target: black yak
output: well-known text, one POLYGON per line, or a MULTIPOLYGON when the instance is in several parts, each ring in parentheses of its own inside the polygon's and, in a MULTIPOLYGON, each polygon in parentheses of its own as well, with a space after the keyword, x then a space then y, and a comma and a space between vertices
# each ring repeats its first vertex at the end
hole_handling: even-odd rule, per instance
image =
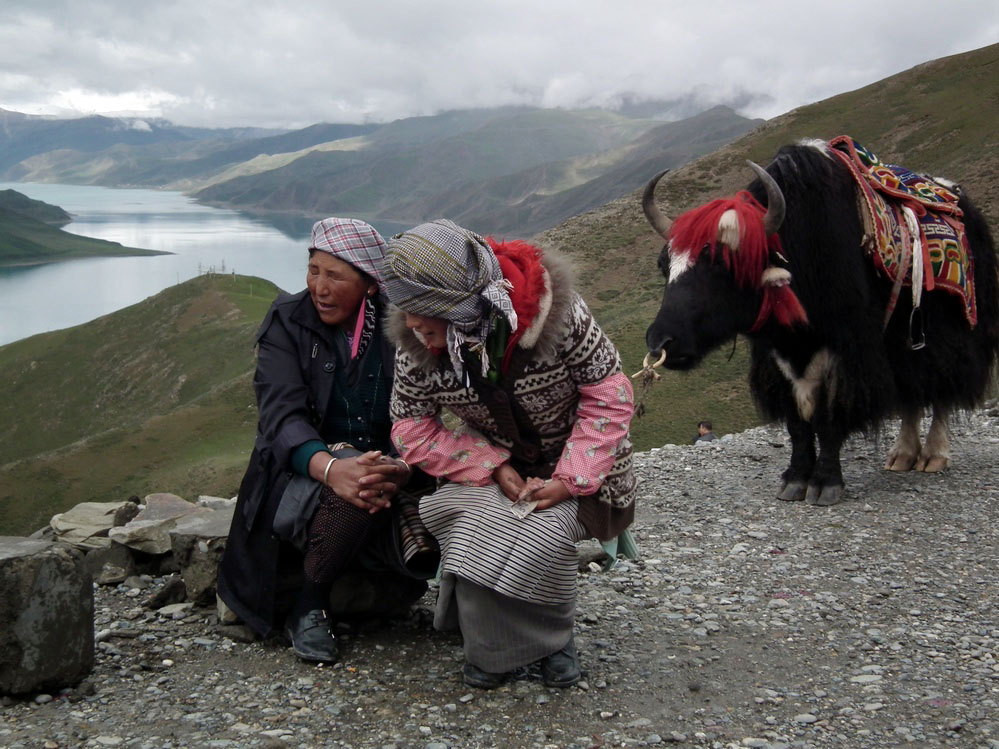
MULTIPOLYGON (((654 192, 660 173, 648 185, 642 202, 648 221, 668 241, 658 260, 666 285, 661 309, 645 335, 650 357, 662 358, 669 369, 691 369, 710 351, 741 333, 751 341, 750 390, 765 417, 786 423, 793 450, 777 496, 783 500, 831 506, 844 498, 840 451, 846 436, 858 431, 873 435, 887 418, 902 417, 901 431, 884 467, 894 470, 942 471, 949 459, 948 415, 981 404, 990 385, 999 345, 996 251, 984 219, 958 185, 885 164, 844 135, 829 142, 811 141, 783 147, 766 170, 750 162, 759 177, 732 199, 711 202, 670 222, 655 204, 654 192), (865 159, 884 171, 887 181, 906 176, 916 198, 901 202, 879 203, 857 162, 865 159), (932 408, 933 420, 924 443, 920 444, 919 425, 924 408, 932 408), (941 211, 920 209, 926 196, 939 202, 941 211), (924 215, 949 229, 921 223, 924 215), (936 231, 949 236, 934 242, 936 231)), ((905 195, 905 185, 895 183, 896 192, 905 195)))

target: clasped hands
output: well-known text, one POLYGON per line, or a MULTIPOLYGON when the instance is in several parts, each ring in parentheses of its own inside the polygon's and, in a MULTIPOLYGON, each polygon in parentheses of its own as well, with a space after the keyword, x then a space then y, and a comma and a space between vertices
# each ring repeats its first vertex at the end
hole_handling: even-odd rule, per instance
POLYGON ((569 491, 561 481, 557 480, 546 481, 537 477, 529 477, 525 480, 510 464, 503 464, 494 470, 493 477, 503 493, 513 503, 528 500, 537 500, 536 510, 546 509, 571 497, 569 491))
MULTIPOLYGON (((357 456, 338 459, 329 467, 326 483, 339 497, 361 509, 373 513, 391 506, 390 499, 411 477, 411 468, 403 460, 384 455, 381 451, 369 451, 357 456)), ((322 452, 313 457, 314 464, 310 464, 310 473, 316 478, 321 475, 330 457, 328 453, 322 452), (321 463, 317 477, 313 466, 321 463)))

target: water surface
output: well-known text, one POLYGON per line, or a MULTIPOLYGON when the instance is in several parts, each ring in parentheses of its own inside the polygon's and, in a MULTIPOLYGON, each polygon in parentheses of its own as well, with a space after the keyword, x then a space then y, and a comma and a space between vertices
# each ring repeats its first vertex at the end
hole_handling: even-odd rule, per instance
MULTIPOLYGON (((180 283, 210 270, 263 277, 287 292, 304 288, 311 220, 284 221, 281 230, 266 222, 233 211, 202 206, 179 192, 33 183, 0 183, 0 189, 13 189, 38 200, 62 207, 75 218, 62 229, 76 234, 118 242, 126 246, 164 251, 175 254, 157 256, 86 258, 34 266, 0 268, 0 345, 42 332, 73 326, 138 302, 174 284, 180 283)), ((387 232, 398 230, 394 226, 376 227, 387 232)))

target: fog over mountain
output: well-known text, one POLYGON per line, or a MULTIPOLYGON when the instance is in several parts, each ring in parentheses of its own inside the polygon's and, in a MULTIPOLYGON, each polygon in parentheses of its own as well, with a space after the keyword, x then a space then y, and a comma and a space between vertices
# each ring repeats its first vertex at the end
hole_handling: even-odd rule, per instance
POLYGON ((608 3, 597 0, 492 0, 460 5, 446 0, 278 4, 257 0, 230 3, 183 0, 167 3, 136 3, 125 0, 6 0, 0 26, 0 107, 30 114, 126 113, 197 127, 261 127, 294 129, 320 122, 380 122, 446 110, 516 105, 577 108, 685 100, 695 103, 694 108, 657 114, 681 118, 723 103, 750 117, 771 117, 792 108, 863 86, 927 60, 982 47, 999 39, 999 3, 977 0, 942 5, 928 0, 888 0, 878 3, 845 0, 835 5, 762 0, 747 4, 716 0, 684 4, 637 0, 608 3))

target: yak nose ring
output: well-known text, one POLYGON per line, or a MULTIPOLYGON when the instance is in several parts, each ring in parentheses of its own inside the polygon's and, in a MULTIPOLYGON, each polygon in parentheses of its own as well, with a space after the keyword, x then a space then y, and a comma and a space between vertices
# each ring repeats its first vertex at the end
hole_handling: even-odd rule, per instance
POLYGON ((661 376, 653 371, 662 365, 666 359, 666 353, 664 349, 661 349, 661 354, 658 360, 654 363, 650 363, 651 353, 647 353, 643 360, 643 366, 641 370, 632 375, 632 380, 644 374, 647 377, 654 377, 657 381, 661 376))

